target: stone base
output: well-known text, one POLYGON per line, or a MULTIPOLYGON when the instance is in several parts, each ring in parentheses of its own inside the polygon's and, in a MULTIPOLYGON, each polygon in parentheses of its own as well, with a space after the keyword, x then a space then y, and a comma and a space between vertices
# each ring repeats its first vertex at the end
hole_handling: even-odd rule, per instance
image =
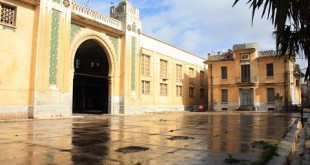
POLYGON ((71 105, 38 105, 34 108, 33 117, 34 118, 55 118, 68 117, 72 116, 72 109, 71 105))
POLYGON ((28 116, 32 114, 29 114, 29 109, 31 109, 31 107, 27 106, 21 106, 9 105, 3 106, 4 105, 0 106, 0 120, 7 119, 26 119, 30 117, 28 116))
POLYGON ((126 105, 128 106, 120 107, 120 108, 122 112, 125 112, 122 114, 133 114, 144 113, 157 112, 174 111, 185 111, 187 110, 187 106, 181 105, 150 105, 136 106, 126 105))

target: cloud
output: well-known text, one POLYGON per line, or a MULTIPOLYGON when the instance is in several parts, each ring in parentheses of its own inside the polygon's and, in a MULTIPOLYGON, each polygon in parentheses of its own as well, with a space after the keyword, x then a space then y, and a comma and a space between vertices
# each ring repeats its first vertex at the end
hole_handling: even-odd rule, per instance
MULTIPOLYGON (((253 27, 251 24, 251 10, 244 4, 237 5, 236 7, 232 8, 233 0, 229 1, 203 0, 199 1, 177 0, 161 0, 165 7, 165 10, 158 10, 158 12, 148 13, 141 13, 143 25, 144 33, 199 55, 204 56, 202 53, 213 51, 217 51, 231 48, 233 44, 252 42, 258 42, 261 46, 261 48, 269 49, 273 49, 275 44, 271 34, 272 34, 273 28, 269 21, 255 17, 253 27), (171 33, 166 33, 169 28, 171 33)), ((147 1, 151 4, 154 0, 147 1)), ((157 4, 160 0, 156 2, 157 4)))

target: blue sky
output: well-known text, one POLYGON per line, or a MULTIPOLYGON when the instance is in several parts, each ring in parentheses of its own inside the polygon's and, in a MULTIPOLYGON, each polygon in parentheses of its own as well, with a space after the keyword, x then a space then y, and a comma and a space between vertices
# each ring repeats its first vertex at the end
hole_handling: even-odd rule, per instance
MULTIPOLYGON (((234 44, 238 44, 256 42, 260 44, 260 50, 266 50, 275 49, 275 41, 272 35, 274 29, 270 21, 266 20, 266 18, 261 19, 260 11, 258 11, 255 18, 252 27, 251 20, 251 11, 248 5, 246 5, 247 0, 240 1, 233 9, 232 6, 234 0, 130 0, 134 7, 138 8, 140 11, 140 18, 142 21, 142 29, 143 33, 205 58, 208 52, 226 51, 227 49, 231 49, 234 44)), ((85 6, 86 4, 89 8, 109 16, 109 8, 114 5, 116 7, 121 0, 89 0, 87 5, 87 0, 73 0, 73 1, 85 6)), ((306 67, 305 61, 299 60, 298 61, 302 69, 306 67)))

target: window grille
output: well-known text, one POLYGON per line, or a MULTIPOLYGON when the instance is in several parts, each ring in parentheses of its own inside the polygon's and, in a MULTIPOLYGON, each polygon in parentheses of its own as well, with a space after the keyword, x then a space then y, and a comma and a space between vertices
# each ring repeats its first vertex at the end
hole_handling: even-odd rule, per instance
POLYGON ((200 84, 201 86, 205 85, 204 78, 204 72, 202 71, 200 71, 200 84))
POLYGON ((142 81, 142 86, 141 87, 142 89, 141 90, 143 94, 150 94, 150 81, 142 81))
POLYGON ((160 60, 160 78, 165 79, 167 79, 168 78, 167 73, 167 61, 163 60, 160 60))
POLYGON ((189 68, 189 82, 190 84, 194 84, 194 69, 193 68, 189 68))
POLYGON ((182 81, 183 80, 182 77, 182 65, 176 64, 176 80, 178 81, 182 81))
POLYGON ((146 76, 150 76, 150 56, 144 54, 142 55, 141 64, 141 71, 142 75, 146 76))
POLYGON ((0 3, 0 11, 1 9, 0 18, 0 23, 5 25, 14 26, 15 26, 16 14, 16 7, 2 3, 0 3))
POLYGON ((176 96, 180 97, 181 95, 182 97, 182 86, 176 86, 176 96))
POLYGON ((163 96, 167 96, 167 84, 161 83, 160 86, 160 95, 163 96))
POLYGON ((190 98, 194 98, 194 87, 189 87, 189 96, 190 98))

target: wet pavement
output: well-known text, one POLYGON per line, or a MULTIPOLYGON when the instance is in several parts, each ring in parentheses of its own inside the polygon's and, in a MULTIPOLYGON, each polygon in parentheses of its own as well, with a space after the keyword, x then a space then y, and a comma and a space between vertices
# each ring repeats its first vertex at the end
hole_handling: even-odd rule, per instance
POLYGON ((169 113, 154 113, 138 115, 120 116, 95 116, 89 115, 83 118, 44 120, 32 120, 12 122, 0 122, 0 164, 108 164, 155 164, 227 164, 224 160, 230 157, 238 160, 239 164, 250 164, 260 159, 263 149, 254 145, 257 142, 262 141, 273 144, 283 137, 291 125, 296 121, 299 114, 271 113, 239 112, 207 112, 203 113, 179 112, 169 113))

